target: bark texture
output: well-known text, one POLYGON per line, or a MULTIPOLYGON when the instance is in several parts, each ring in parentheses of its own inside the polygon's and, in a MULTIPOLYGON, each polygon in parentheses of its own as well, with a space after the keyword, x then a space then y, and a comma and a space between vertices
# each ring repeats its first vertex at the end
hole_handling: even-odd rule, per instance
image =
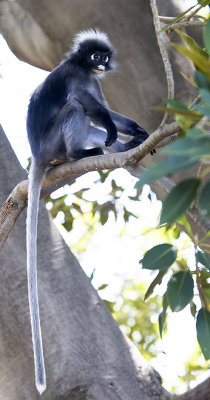
MULTIPOLYGON (((159 375, 148 366, 134 347, 123 335, 76 260, 55 228, 51 219, 43 204, 41 203, 38 233, 38 273, 40 308, 41 319, 47 378, 47 389, 41 397, 45 400, 114 399, 118 400, 137 399, 159 399, 163 392, 159 375)), ((19 218, 2 251, 0 257, 1 266, 0 273, 1 288, 0 293, 0 358, 1 362, 0 373, 0 398, 6 400, 34 400, 39 398, 34 385, 34 372, 28 301, 27 296, 26 262, 25 241, 25 211, 19 218)), ((0 161, 0 203, 2 204, 13 187, 22 179, 26 178, 25 172, 20 166, 5 136, 1 130, 0 137, 1 156, 0 161)))
MULTIPOLYGON (((24 0, 0 0, 0 29, 12 50, 20 59, 45 69, 49 70, 55 67, 61 61, 71 45, 73 36, 79 31, 90 27, 97 27, 108 33, 111 41, 117 50, 119 66, 117 74, 111 74, 104 86, 104 90, 112 108, 136 120, 150 131, 155 129, 163 116, 151 109, 152 106, 162 104, 164 99, 167 95, 167 88, 165 75, 154 30, 149 0, 133 0, 129 2, 125 0, 85 0, 85 7, 83 0, 56 0, 44 0, 40 1, 24 0)), ((189 73, 192 68, 186 61, 176 53, 173 57, 173 66, 176 82, 176 92, 179 98, 185 98, 188 91, 192 91, 189 84, 180 76, 179 71, 189 73)), ((160 0, 161 12, 165 9, 166 15, 172 15, 176 13, 177 9, 172 1, 160 0)), ((180 0, 176 4, 181 4, 180 0)))
MULTIPOLYGON (((159 375, 148 367, 134 347, 122 334, 75 259, 56 230, 45 208, 41 205, 39 222, 38 265, 40 308, 48 388, 42 396, 43 400, 161 400, 173 398, 162 389, 159 375)), ((91 27, 98 27, 107 32, 118 52, 119 69, 117 74, 109 76, 104 86, 106 96, 112 108, 133 118, 151 132, 158 126, 162 116, 150 108, 162 104, 167 92, 166 80, 154 30, 149 0, 105 0, 88 0, 84 1, 80 0, 49 0, 36 1, 30 0, 0 0, 0 29, 14 53, 22 60, 48 70, 54 68, 61 60, 71 44, 73 36, 80 30, 91 27)), ((0 256, 0 302, 0 398, 6 400, 35 400, 39 398, 34 385, 33 359, 27 291, 25 241, 25 211, 19 218, 0 256)), ((0 161, 0 202, 2 205, 8 195, 18 182, 26 177, 15 156, 5 136, 1 130, 0 137, 1 156, 0 161)), ((189 74, 192 68, 179 54, 173 54, 172 64, 175 76, 177 99, 186 99, 193 90, 179 74, 180 70, 189 74)), ((161 13, 167 15, 175 15, 182 0, 172 1, 160 0, 161 13)), ((145 166, 153 162, 149 155, 142 163, 145 166)), ((157 189, 160 199, 163 192, 157 189)))

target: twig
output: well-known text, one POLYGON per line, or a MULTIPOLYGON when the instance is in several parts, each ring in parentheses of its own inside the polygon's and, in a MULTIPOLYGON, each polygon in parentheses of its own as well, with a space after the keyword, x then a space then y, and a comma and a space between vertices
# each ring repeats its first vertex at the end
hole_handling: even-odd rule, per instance
POLYGON ((198 11, 199 12, 203 7, 204 6, 199 6, 198 8, 191 13, 187 15, 184 17, 183 18, 183 19, 187 19, 188 20, 192 18, 193 16, 194 18, 195 13, 196 15, 198 11))
POLYGON ((182 21, 184 22, 180 22, 172 24, 167 30, 167 31, 171 31, 175 29, 178 29, 189 26, 202 26, 202 27, 206 25, 205 22, 201 21, 182 21))
MULTIPOLYGON (((152 8, 154 26, 160 51, 164 66, 167 79, 168 91, 168 98, 174 99, 174 83, 173 74, 170 61, 169 60, 168 53, 166 49, 165 39, 164 38, 164 34, 161 30, 160 22, 156 0, 150 0, 151 10, 152 8)), ((169 120, 170 116, 166 113, 165 113, 162 121, 160 127, 164 124, 169 120)))

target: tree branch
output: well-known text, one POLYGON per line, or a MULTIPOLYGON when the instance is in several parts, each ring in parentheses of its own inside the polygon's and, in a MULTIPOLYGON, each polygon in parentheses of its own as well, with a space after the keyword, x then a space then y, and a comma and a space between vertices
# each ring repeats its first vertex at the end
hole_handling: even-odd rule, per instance
MULTIPOLYGON (((158 129, 144 142, 139 146, 126 152, 108 154, 99 156, 84 158, 76 161, 65 163, 53 168, 48 171, 43 182, 41 197, 48 195, 62 186, 67 183, 69 183, 77 177, 91 171, 95 171, 107 169, 114 169, 128 165, 134 165, 138 162, 154 148, 158 146, 158 143, 162 140, 179 131, 180 129, 176 122, 158 129)), ((21 182, 15 187, 2 207, 0 211, 0 250, 2 249, 10 232, 15 224, 16 220, 27 204, 28 185, 28 181, 26 180, 21 182)))
MULTIPOLYGON (((189 20, 182 20, 173 24, 168 27, 167 31, 171 31, 175 29, 176 28, 180 29, 181 28, 191 26, 200 26, 204 27, 205 26, 205 22, 200 20, 200 19, 196 17, 196 18, 189 20)), ((164 24, 170 23, 170 22, 174 20, 174 17, 159 16, 159 20, 164 24)))
POLYGON ((201 21, 180 21, 182 22, 175 23, 170 26, 167 30, 167 31, 171 31, 175 29, 178 29, 191 26, 198 26, 203 27, 205 26, 205 22, 201 21))
POLYGON ((180 395, 170 395, 172 396, 168 398, 171 400, 209 400, 209 394, 210 382, 210 378, 207 378, 206 380, 198 385, 194 388, 180 395))
MULTIPOLYGON (((167 50, 166 51, 165 37, 165 33, 161 31, 160 19, 159 18, 157 5, 156 0, 150 0, 150 3, 153 15, 153 20, 157 39, 159 47, 165 70, 167 80, 168 90, 168 96, 166 97, 173 99, 174 97, 174 81, 172 69, 167 50)), ((166 122, 170 120, 170 118, 169 114, 165 113, 162 121, 160 126, 164 125, 166 122)))
MULTIPOLYGON (((48 195, 65 184, 70 183, 79 176, 91 171, 97 171, 105 169, 113 169, 123 167, 127 169, 130 173, 139 178, 145 170, 138 162, 155 147, 162 146, 163 140, 171 139, 170 134, 175 138, 174 133, 180 130, 178 123, 172 123, 158 129, 144 142, 140 146, 126 152, 109 154, 98 156, 85 158, 80 160, 62 164, 48 171, 42 185, 41 197, 48 195)), ((0 211, 0 252, 3 247, 11 230, 15 224, 18 217, 27 205, 28 181, 24 180, 15 187, 2 207, 0 211)), ((210 227, 208 221, 203 221, 197 208, 188 211, 188 215, 204 235, 207 233, 210 227)), ((163 192, 168 193, 175 184, 165 177, 150 185, 155 187, 159 186, 163 192)))

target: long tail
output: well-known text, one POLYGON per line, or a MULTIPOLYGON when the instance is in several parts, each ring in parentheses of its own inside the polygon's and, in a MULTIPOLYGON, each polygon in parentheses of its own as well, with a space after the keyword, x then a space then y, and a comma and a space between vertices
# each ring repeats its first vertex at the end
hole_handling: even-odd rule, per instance
POLYGON ((37 286, 37 232, 38 216, 40 192, 44 175, 44 168, 37 164, 36 160, 32 159, 32 163, 30 171, 29 180, 28 200, 27 223, 26 229, 27 257, 28 294, 31 320, 32 337, 34 354, 35 374, 36 386, 41 396, 46 388, 46 379, 44 362, 42 341, 41 332, 39 313, 38 295, 37 286))

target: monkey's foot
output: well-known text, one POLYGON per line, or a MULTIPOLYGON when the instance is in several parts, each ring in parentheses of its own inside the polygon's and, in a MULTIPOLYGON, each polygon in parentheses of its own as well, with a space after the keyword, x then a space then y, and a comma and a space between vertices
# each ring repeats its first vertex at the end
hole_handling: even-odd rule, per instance
POLYGON ((59 165, 63 163, 63 161, 56 159, 53 160, 48 163, 53 166, 55 166, 59 165))

